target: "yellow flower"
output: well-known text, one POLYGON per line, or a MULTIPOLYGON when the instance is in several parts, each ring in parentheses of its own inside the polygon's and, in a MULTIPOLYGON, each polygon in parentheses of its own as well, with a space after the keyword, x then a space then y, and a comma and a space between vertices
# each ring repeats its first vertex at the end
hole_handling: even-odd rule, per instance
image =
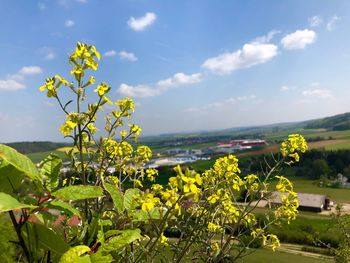
POLYGON ((216 232, 221 230, 223 228, 219 225, 215 224, 211 222, 210 221, 207 227, 208 231, 212 232, 216 232))
POLYGON ((90 76, 89 80, 90 84, 94 84, 95 83, 95 79, 94 76, 90 76))
POLYGON ((69 120, 67 120, 59 129, 65 136, 69 136, 71 132, 77 124, 69 120))
POLYGON ((95 123, 89 123, 87 126, 88 130, 93 134, 96 133, 97 129, 94 124, 95 123))
POLYGON ((141 201, 142 205, 141 204, 141 209, 144 211, 149 211, 153 209, 156 205, 160 203, 160 202, 159 198, 155 197, 154 196, 152 193, 147 193, 143 198, 141 201))
POLYGON ((165 245, 169 244, 166 242, 168 242, 168 238, 165 237, 163 233, 162 233, 159 240, 161 244, 165 245))
POLYGON ((96 92, 97 92, 100 97, 104 96, 104 94, 105 94, 112 88, 105 83, 103 81, 101 84, 97 86, 97 88, 93 91, 96 92))

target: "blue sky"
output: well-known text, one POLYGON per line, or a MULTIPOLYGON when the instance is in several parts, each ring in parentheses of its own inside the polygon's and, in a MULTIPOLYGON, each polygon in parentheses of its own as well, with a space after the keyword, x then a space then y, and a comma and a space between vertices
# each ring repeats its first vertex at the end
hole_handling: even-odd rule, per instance
MULTIPOLYGON (((45 78, 57 74, 70 78, 66 55, 72 52, 77 41, 85 42, 96 46, 103 56, 96 77, 97 82, 105 81, 112 86, 111 96, 113 100, 128 96, 133 97, 137 105, 133 121, 143 127, 143 135, 216 129, 312 119, 350 111, 349 71, 350 59, 350 1, 274 1, 227 1, 185 0, 167 1, 133 0, 128 1, 68 0, 0 0, 0 59, 0 142, 35 140, 64 141, 63 137, 58 131, 59 125, 64 122, 64 116, 55 103, 38 90, 45 78)), ((70 99, 64 93, 63 99, 70 99)))

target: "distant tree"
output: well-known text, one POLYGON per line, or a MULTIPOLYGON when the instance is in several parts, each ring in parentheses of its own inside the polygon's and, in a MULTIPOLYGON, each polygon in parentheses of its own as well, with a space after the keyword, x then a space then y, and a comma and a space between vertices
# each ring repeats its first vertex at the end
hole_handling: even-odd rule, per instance
POLYGON ((317 159, 312 162, 312 167, 311 176, 314 178, 318 178, 322 175, 328 175, 330 171, 330 169, 326 160, 322 159, 317 159))

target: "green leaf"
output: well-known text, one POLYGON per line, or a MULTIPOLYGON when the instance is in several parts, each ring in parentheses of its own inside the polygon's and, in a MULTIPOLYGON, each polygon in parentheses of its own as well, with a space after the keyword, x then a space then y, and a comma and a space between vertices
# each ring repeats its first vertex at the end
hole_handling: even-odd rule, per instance
POLYGON ((70 215, 76 215, 80 217, 80 212, 69 204, 69 203, 59 200, 53 200, 46 205, 46 206, 50 208, 53 208, 58 210, 63 211, 67 214, 70 215))
POLYGON ((113 251, 117 251, 122 249, 129 244, 141 238, 141 233, 140 229, 131 229, 127 230, 112 230, 105 233, 105 237, 108 241, 103 244, 100 249, 102 253, 109 253, 113 251))
POLYGON ((114 208, 118 213, 121 213, 124 209, 124 200, 122 192, 117 187, 113 185, 108 183, 104 183, 104 186, 107 191, 111 196, 112 200, 113 200, 114 208))
POLYGON ((143 221, 147 221, 151 219, 153 220, 162 218, 161 217, 161 214, 159 208, 154 208, 150 211, 136 210, 132 212, 133 222, 143 221))
POLYGON ((40 168, 41 166, 40 172, 41 176, 45 178, 46 184, 47 189, 51 191, 57 187, 58 185, 58 181, 61 165, 62 167, 62 161, 58 156, 54 154, 49 154, 40 164, 40 168))
POLYGON ((5 193, 1 193, 0 191, 0 213, 9 211, 22 208, 32 208, 30 209, 37 207, 31 205, 23 204, 19 202, 14 198, 12 196, 5 193))
POLYGON ((0 191, 13 195, 15 194, 13 190, 18 188, 24 178, 28 178, 35 182, 38 187, 42 188, 42 179, 37 169, 33 163, 29 158, 10 147, 2 144, 0 144, 0 191))
POLYGON ((90 255, 90 259, 92 263, 109 263, 113 262, 113 257, 109 254, 105 255, 101 255, 103 254, 98 252, 97 253, 90 255))
POLYGON ((79 262, 80 263, 91 262, 89 256, 85 256, 81 257, 80 256, 87 253, 88 252, 90 252, 90 248, 87 246, 83 245, 79 245, 71 248, 66 252, 64 253, 59 261, 59 263, 75 263, 79 262))
POLYGON ((135 199, 135 197, 139 195, 141 191, 138 189, 136 188, 126 189, 124 196, 124 208, 129 211, 132 210, 133 210, 139 205, 135 199))
MULTIPOLYGON (((46 251, 50 250, 52 256, 53 262, 57 262, 60 257, 70 248, 68 244, 55 232, 44 225, 30 222, 26 222, 27 225, 31 232, 22 232, 26 240, 30 240, 30 242, 33 242, 33 237, 38 246, 46 251)), ((28 228, 22 227, 23 231, 28 228)), ((32 247, 35 244, 31 244, 32 247)))
POLYGON ((73 186, 68 186, 58 190, 52 193, 52 197, 53 196, 64 199, 65 200, 81 200, 93 198, 104 197, 103 190, 102 188, 98 186, 84 185, 71 185, 73 186))

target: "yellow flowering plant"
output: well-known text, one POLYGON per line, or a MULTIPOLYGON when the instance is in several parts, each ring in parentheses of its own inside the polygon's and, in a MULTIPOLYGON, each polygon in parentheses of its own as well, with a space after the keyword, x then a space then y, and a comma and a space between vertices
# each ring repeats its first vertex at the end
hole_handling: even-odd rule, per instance
POLYGON ((72 147, 66 151, 71 166, 65 174, 61 174, 62 160, 53 154, 44 159, 37 168, 24 156, 4 145, 0 145, 3 160, 0 166, 0 178, 7 178, 0 186, 0 213, 8 212, 18 236, 18 243, 27 262, 59 262, 63 263, 84 262, 169 262, 169 252, 172 262, 183 262, 187 259, 209 262, 233 262, 244 255, 247 248, 256 240, 261 240, 263 245, 274 249, 279 246, 278 237, 268 231, 270 225, 283 223, 295 219, 298 207, 297 196, 290 181, 277 173, 283 164, 299 161, 299 154, 306 151, 307 147, 304 137, 292 134, 281 146, 281 157, 268 172, 243 176, 240 171, 237 157, 230 155, 217 159, 213 167, 201 174, 178 166, 174 168, 176 176, 170 178, 166 185, 155 184, 158 173, 157 169, 147 168, 146 164, 152 157, 152 150, 146 146, 133 147, 132 141, 137 140, 142 130, 138 125, 129 122, 136 106, 130 97, 114 101, 108 96, 113 87, 103 82, 96 84, 95 76, 90 76, 88 72, 97 70, 100 55, 94 46, 78 42, 75 50, 69 57, 71 81, 57 75, 46 80, 40 91, 45 92, 48 97, 55 99, 65 115, 65 120, 59 128, 61 133, 72 141, 72 147), (259 223, 254 210, 259 203, 269 201, 273 192, 280 192, 282 201, 279 207, 269 206, 266 213, 268 217, 264 225, 259 223), (61 88, 72 92, 73 99, 64 104, 61 97, 61 88), (176 228, 179 234, 176 239, 169 239, 166 232, 176 228), (18 189, 23 187, 23 181, 28 190, 20 196, 18 189), (100 117, 103 110, 107 111, 102 128, 100 117), (277 180, 277 186, 271 190, 271 180, 277 180), (96 96, 96 102, 89 102, 90 96, 96 96), (146 181, 153 183, 150 188, 144 186, 146 181), (18 177, 5 177, 11 173, 18 177))

